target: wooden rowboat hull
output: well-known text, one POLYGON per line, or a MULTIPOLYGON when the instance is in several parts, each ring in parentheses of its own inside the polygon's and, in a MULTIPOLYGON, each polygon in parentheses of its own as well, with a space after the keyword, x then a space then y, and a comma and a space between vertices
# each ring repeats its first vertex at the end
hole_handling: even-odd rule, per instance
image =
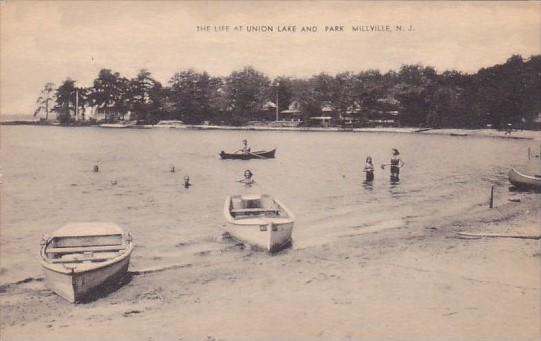
POLYGON ((265 224, 242 225, 232 224, 228 224, 223 228, 227 232, 234 238, 240 241, 245 242, 259 249, 271 252, 275 252, 280 250, 291 243, 292 239, 293 222, 283 223, 276 223, 268 222, 265 224))
POLYGON ((107 284, 113 284, 119 281, 126 275, 129 266, 130 256, 129 253, 115 262, 102 267, 82 272, 59 272, 54 270, 46 264, 42 263, 42 267, 48 287, 60 296, 73 303, 78 302, 101 289, 105 289, 107 284))
POLYGON ((223 159, 236 159, 240 160, 259 159, 264 159, 275 158, 275 155, 276 149, 272 149, 274 150, 266 151, 257 151, 250 153, 244 154, 246 153, 229 153, 223 152, 225 151, 220 152, 219 156, 223 159))
POLYGON ((230 196, 226 198, 224 208, 224 213, 226 220, 224 230, 236 239, 256 247, 256 248, 272 252, 278 251, 291 243, 294 224, 294 216, 282 203, 268 195, 264 194, 250 198, 238 195, 234 196, 230 196), (245 206, 238 208, 234 207, 245 200, 254 200, 266 203, 256 207, 249 207, 245 206))
POLYGON ((541 189, 541 177, 530 176, 522 173, 513 168, 508 173, 509 180, 514 186, 522 188, 526 188, 541 189))
POLYGON ((134 248, 134 244, 130 235, 126 233, 116 224, 104 222, 83 222, 79 223, 68 223, 48 236, 42 239, 40 252, 41 258, 41 264, 48 287, 65 299, 73 303, 78 302, 90 297, 92 293, 102 294, 109 292, 111 288, 116 288, 118 282, 127 272, 131 255, 134 248), (98 289, 105 289, 98 293, 98 289), (112 284, 110 287, 105 284, 112 284))

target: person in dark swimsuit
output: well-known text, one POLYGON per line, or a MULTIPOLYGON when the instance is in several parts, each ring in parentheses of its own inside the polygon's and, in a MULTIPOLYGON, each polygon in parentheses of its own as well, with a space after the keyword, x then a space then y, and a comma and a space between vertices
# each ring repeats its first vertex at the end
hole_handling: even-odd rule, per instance
POLYGON ((399 155, 400 155, 399 151, 393 147, 392 151, 392 155, 393 154, 390 161, 390 166, 391 178, 397 180, 399 179, 400 168, 404 166, 405 164, 401 159, 399 155))
POLYGON ((366 179, 365 179, 367 182, 375 180, 374 179, 374 166, 373 164, 372 159, 369 155, 366 159, 364 170, 363 170, 366 174, 366 179))

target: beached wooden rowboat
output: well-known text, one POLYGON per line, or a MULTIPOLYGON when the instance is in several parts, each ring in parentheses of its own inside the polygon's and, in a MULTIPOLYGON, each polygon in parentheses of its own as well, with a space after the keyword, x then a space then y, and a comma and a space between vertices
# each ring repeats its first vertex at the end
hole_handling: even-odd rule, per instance
POLYGON ((257 159, 265 159, 274 158, 275 156, 276 149, 273 149, 269 151, 257 151, 246 153, 227 153, 223 151, 221 151, 219 155, 223 159, 238 159, 242 160, 257 159))
POLYGON ((126 274, 134 245, 130 235, 126 233, 116 224, 110 223, 94 222, 96 223, 70 223, 57 230, 51 235, 43 238, 41 245, 41 264, 48 286, 60 296, 71 302, 78 302, 107 283, 112 283, 119 280, 126 274))
POLYGON ((239 240, 271 252, 278 251, 291 243, 291 237, 294 224, 294 215, 281 203, 269 195, 263 194, 261 195, 238 195, 228 196, 225 201, 224 210, 226 221, 224 228, 231 236, 239 240))
POLYGON ((514 186, 522 188, 528 188, 541 189, 541 175, 528 175, 521 173, 512 167, 508 174, 509 180, 514 186))

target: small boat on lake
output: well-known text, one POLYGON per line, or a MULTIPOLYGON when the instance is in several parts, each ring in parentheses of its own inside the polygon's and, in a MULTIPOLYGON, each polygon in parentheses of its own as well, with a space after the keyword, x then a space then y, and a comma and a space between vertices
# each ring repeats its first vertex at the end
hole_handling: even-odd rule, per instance
POLYGON ((162 120, 158 122, 154 127, 159 128, 186 128, 186 126, 183 121, 175 120, 162 120))
POLYGON ((275 156, 276 149, 273 149, 269 151, 258 151, 243 153, 245 152, 231 153, 227 153, 223 151, 221 151, 219 155, 220 155, 221 159, 238 159, 242 160, 257 159, 265 159, 274 158, 275 156))
POLYGON ((520 172, 513 168, 508 172, 509 181, 515 186, 520 188, 524 188, 541 189, 541 175, 527 175, 520 172))
POLYGON ((104 128, 128 128, 136 126, 137 122, 138 121, 120 121, 122 122, 113 123, 109 123, 99 124, 99 127, 104 128))
POLYGON ((126 274, 134 244, 130 235, 126 233, 117 225, 113 223, 93 222, 95 223, 68 223, 42 240, 40 253, 42 266, 48 286, 60 296, 71 302, 77 302, 86 297, 97 289, 102 287, 107 283, 113 283, 120 280, 126 274))
POLYGON ((291 237, 294 224, 294 215, 280 202, 269 195, 265 194, 259 195, 238 195, 228 196, 225 201, 224 212, 226 223, 224 229, 233 237, 239 240, 271 252, 278 251, 291 243, 291 237))

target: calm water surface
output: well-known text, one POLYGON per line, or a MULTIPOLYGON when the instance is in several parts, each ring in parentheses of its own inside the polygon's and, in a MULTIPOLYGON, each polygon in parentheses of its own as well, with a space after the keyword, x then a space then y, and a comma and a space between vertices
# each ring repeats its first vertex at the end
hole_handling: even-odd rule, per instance
POLYGON ((0 284, 40 274, 38 259, 39 242, 42 235, 70 221, 114 221, 132 232, 137 245, 131 264, 137 268, 187 262, 204 253, 211 262, 213 257, 223 257, 231 243, 221 239, 224 200, 227 195, 241 192, 264 192, 276 196, 294 212, 297 218, 294 236, 294 249, 310 247, 376 228, 408 227, 436 217, 457 216, 486 203, 491 184, 507 184, 506 174, 511 164, 524 164, 531 141, 465 137, 365 133, 204 131, 169 129, 122 130, 118 129, 6 126, 1 129, 2 167, 1 201, 0 284), (277 147, 277 158, 273 160, 219 160, 219 150, 233 151, 240 148, 242 138, 247 138, 253 150, 277 147), (399 184, 389 182, 388 168, 382 171, 379 165, 388 162, 393 147, 398 148, 405 163, 399 184), (363 184, 363 168, 366 155, 371 155, 377 168, 373 185, 363 184), (236 182, 247 167, 253 171, 256 184, 250 188, 236 182), (185 174, 190 176, 193 186, 186 190, 182 185, 185 174), (92 172, 93 164, 99 164, 100 173, 92 172), (176 173, 168 171, 175 164, 176 173))

